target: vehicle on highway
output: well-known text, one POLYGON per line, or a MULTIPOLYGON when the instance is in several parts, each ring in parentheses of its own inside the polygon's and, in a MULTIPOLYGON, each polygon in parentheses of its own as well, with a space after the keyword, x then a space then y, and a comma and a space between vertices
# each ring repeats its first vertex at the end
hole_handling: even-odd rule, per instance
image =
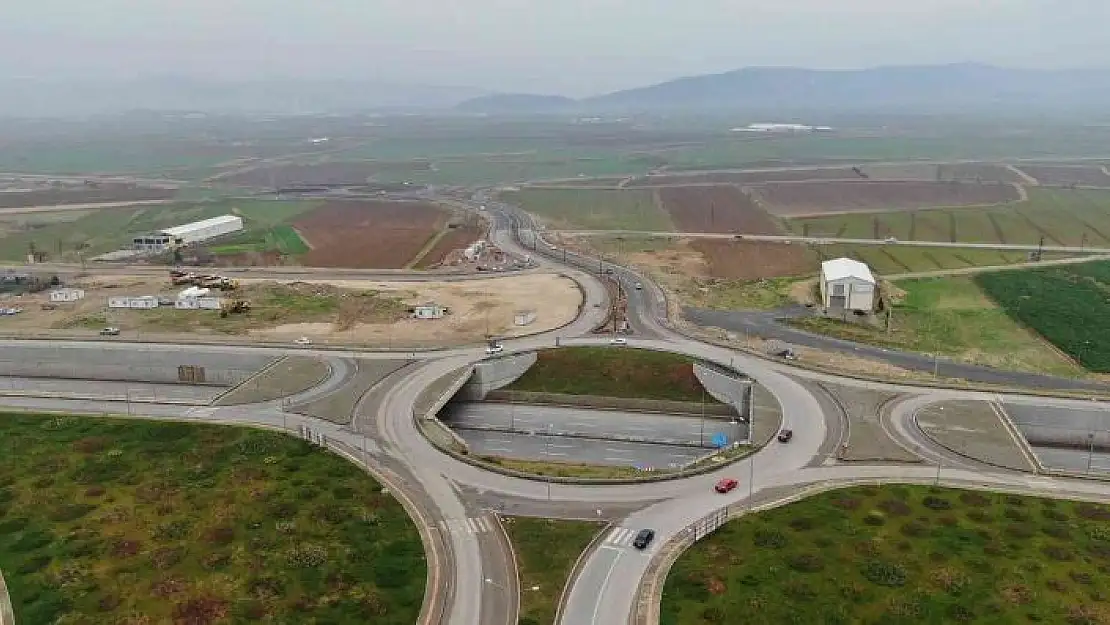
POLYGON ((102 336, 118 336, 121 332, 119 328, 113 327, 107 327, 100 330, 99 334, 102 336))
POLYGON ((788 429, 782 429, 779 433, 777 438, 779 442, 785 443, 791 441, 793 434, 792 430, 788 429))
POLYGON ((622 337, 615 337, 609 340, 610 345, 627 345, 627 340, 622 337))
POLYGON ((636 282, 634 286, 636 290, 642 290, 643 286, 641 282, 636 282))
POLYGON ((495 344, 491 344, 486 347, 486 354, 495 354, 503 352, 504 348, 502 344, 498 343, 495 344))
POLYGON ((892 244, 894 243, 898 243, 898 239, 897 238, 892 236, 889 236, 884 239, 885 244, 886 243, 892 244))
POLYGON ((294 341, 296 345, 304 347, 305 346, 310 346, 313 342, 307 337, 302 336, 294 341))
POLYGON ((727 493, 735 489, 738 485, 738 480, 731 478, 723 478, 715 484, 714 489, 717 492, 722 494, 727 493))
POLYGON ((655 533, 653 529, 641 529, 636 535, 633 541, 633 546, 637 549, 643 550, 647 548, 654 539, 655 533))

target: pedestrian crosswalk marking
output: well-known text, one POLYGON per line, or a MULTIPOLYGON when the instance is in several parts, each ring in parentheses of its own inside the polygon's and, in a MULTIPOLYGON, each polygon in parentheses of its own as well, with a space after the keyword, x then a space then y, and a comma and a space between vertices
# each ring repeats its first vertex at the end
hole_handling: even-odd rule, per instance
POLYGON ((493 530, 493 523, 487 516, 459 519, 449 519, 439 522, 440 529, 455 534, 461 534, 463 533, 472 535, 482 533, 487 533, 493 530))
POLYGON ((609 534, 604 541, 606 544, 623 547, 631 546, 632 542, 638 532, 632 529, 620 527, 615 527, 609 534))

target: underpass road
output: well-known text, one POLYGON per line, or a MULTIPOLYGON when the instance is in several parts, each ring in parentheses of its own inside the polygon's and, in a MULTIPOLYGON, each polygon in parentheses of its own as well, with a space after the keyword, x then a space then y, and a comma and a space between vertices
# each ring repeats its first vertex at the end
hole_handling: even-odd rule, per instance
POLYGON ((552 436, 546 436, 472 430, 461 430, 457 433, 465 440, 474 454, 500 456, 525 460, 621 466, 639 466, 657 468, 677 468, 688 464, 711 450, 680 446, 621 442, 552 436))

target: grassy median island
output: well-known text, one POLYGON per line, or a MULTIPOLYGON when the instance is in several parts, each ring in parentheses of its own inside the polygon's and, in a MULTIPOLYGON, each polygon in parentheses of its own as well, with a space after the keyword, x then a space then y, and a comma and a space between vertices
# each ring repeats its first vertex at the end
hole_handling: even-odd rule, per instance
POLYGON ((400 504, 377 483, 344 460, 291 437, 245 428, 108 419, 6 414, 0 420, 0 566, 8 583, 18 623, 362 623, 410 625, 418 618, 427 570, 419 534, 400 504))
POLYGON ((1110 506, 919 486, 857 487, 828 493, 780 508, 733 521, 683 554, 669 574, 664 591, 661 625, 704 625, 734 623, 741 614, 745 623, 776 625, 784 623, 1042 623, 1110 624, 1110 506))
POLYGON ((520 608, 519 625, 546 625, 554 623, 556 610, 569 574, 579 556, 601 528, 601 523, 589 521, 575 521, 518 517, 505 518, 504 525, 516 552, 520 587, 520 608))
POLYGON ((717 403, 703 388, 693 371, 694 361, 686 356, 665 352, 617 347, 567 347, 540 351, 536 363, 520 378, 503 390, 624 398, 717 403))

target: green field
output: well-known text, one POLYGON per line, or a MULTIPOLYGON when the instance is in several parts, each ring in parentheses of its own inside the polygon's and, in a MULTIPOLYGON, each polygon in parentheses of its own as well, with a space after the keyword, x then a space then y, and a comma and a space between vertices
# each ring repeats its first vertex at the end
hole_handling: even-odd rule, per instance
POLYGON ((233 237, 223 239, 221 244, 209 248, 210 252, 217 255, 227 255, 251 252, 261 252, 274 251, 287 255, 293 256, 305 253, 310 250, 292 226, 282 224, 268 228, 260 227, 253 228, 233 237))
POLYGON ((936 209, 897 212, 842 214, 823 217, 794 219, 787 222, 791 231, 808 236, 868 239, 894 237, 903 240, 1037 245, 1043 236, 1045 245, 1110 247, 1110 191, 1046 189, 1028 188, 1029 201, 989 208, 936 209))
POLYGON ((693 361, 685 356, 664 352, 617 347, 567 347, 539 351, 537 362, 520 378, 503 390, 510 390, 623 398, 635 398, 661 400, 716 402, 705 391, 693 372, 693 361))
POLYGON ((675 227, 666 213, 659 207, 651 190, 565 189, 524 189, 520 191, 503 193, 502 197, 505 201, 519 206, 559 229, 602 230, 674 231, 675 227))
POLYGON ((555 612, 568 576, 576 560, 601 528, 599 522, 573 521, 518 517, 509 517, 504 520, 505 529, 514 547, 519 571, 520 597, 520 609, 518 625, 549 625, 555 622, 555 612))
POLYGON ((685 552, 669 573, 663 593, 661 625, 723 625, 742 622, 754 625, 811 624, 875 624, 892 625, 970 623, 984 624, 1033 623, 1100 624, 1110 617, 1104 585, 1110 581, 1110 508, 1102 505, 917 486, 859 487, 818 495, 798 503, 733 521, 685 552))
MULTIPOLYGON (((72 261, 77 259, 80 251, 86 258, 128 246, 132 237, 160 229, 227 214, 235 214, 243 217, 245 234, 235 236, 256 237, 261 233, 263 241, 272 228, 315 206, 314 202, 294 202, 240 199, 230 199, 221 201, 104 209, 88 212, 76 220, 41 224, 33 228, 6 232, 0 239, 0 260, 24 260, 32 243, 38 250, 48 252, 50 260, 72 261)), ((303 241, 298 248, 291 239, 284 238, 285 243, 292 245, 294 250, 303 248, 303 241)), ((279 235, 273 234, 276 243, 279 235)))
MULTIPOLYGON (((1013 321, 1007 313, 988 298, 970 277, 949 277, 897 281, 896 286, 905 291, 904 299, 894 304, 889 332, 882 324, 877 327, 831 319, 808 317, 791 320, 790 324, 809 330, 845 339, 887 347, 927 353, 938 353, 965 362, 1019 370, 1037 371, 1073 376, 1082 374, 1082 370, 1061 356, 1036 335, 1013 321)), ((1023 271, 1007 271, 982 275, 981 277, 1012 275, 1023 271)))
POLYGON ((276 623, 410 625, 416 621, 423 598, 426 568, 420 537, 401 505, 378 484, 348 462, 292 437, 245 428, 95 418, 6 414, 0 424, 0 562, 19 623, 276 623))
MULTIPOLYGON (((923 247, 892 245, 822 245, 814 247, 822 260, 841 257, 853 258, 865 263, 875 272, 881 275, 895 275, 903 273, 937 271, 986 266, 998 266, 1029 262, 1028 252, 966 248, 923 247)), ((1065 253, 1055 253, 1047 252, 1042 254, 1043 261, 1070 257, 1065 253)))
POLYGON ((1103 373, 1110 372, 1110 320, 1106 313, 1110 304, 1110 262, 1099 261, 1090 263, 1019 271, 1012 271, 980 275, 975 278, 976 283, 1012 317, 1022 324, 1033 329, 1089 370, 1103 373))

